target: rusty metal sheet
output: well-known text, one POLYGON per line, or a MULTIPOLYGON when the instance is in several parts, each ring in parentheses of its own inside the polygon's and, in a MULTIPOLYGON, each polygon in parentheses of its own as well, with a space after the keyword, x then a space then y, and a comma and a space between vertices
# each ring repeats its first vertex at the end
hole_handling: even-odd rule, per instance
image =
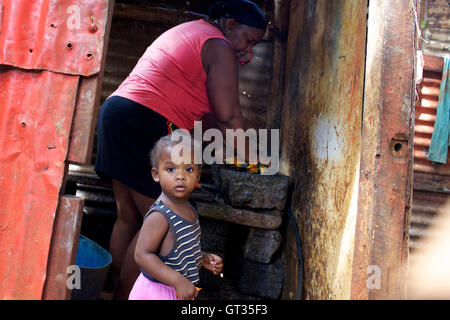
POLYGON ((101 64, 108 11, 108 0, 0 0, 0 63, 25 69, 49 70, 56 72, 77 75, 89 76, 99 72, 101 64))
POLYGON ((45 71, 33 72, 2 66, 0 70, 0 241, 0 299, 41 299, 46 274, 48 257, 53 225, 61 186, 63 181, 70 130, 75 103, 79 77, 45 71))
MULTIPOLYGON (((419 190, 415 186, 413 196, 413 204, 411 220, 409 231, 410 242, 409 245, 410 259, 414 260, 416 257, 417 249, 424 245, 424 241, 426 236, 430 235, 430 227, 434 222, 440 210, 443 210, 450 199, 450 192, 439 192, 432 190, 419 190)), ((416 177, 414 177, 415 181, 416 177)))
POLYGON ((76 104, 70 139, 70 145, 67 159, 69 162, 82 163, 90 163, 92 155, 97 117, 101 95, 105 64, 111 26, 114 5, 114 1, 110 0, 108 11, 108 18, 106 22, 106 34, 104 38, 105 42, 102 54, 100 72, 94 76, 81 78, 79 91, 76 104))

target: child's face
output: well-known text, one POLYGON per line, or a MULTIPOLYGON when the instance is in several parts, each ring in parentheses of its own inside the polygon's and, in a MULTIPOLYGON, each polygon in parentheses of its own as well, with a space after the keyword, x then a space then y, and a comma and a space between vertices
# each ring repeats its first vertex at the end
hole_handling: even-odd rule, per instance
POLYGON ((170 146, 163 150, 159 159, 157 168, 152 168, 152 173, 153 179, 157 182, 159 182, 164 193, 168 196, 180 199, 185 199, 187 200, 190 194, 194 189, 200 178, 201 173, 199 165, 188 163, 184 163, 176 164, 172 162, 171 155, 172 147, 170 146))

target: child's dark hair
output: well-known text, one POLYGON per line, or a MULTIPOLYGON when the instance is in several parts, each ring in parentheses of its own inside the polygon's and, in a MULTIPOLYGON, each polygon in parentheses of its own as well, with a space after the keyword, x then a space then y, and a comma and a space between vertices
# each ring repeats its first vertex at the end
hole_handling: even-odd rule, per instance
MULTIPOLYGON (((172 139, 172 135, 167 135, 162 137, 154 144, 154 145, 150 153, 149 152, 151 166, 156 168, 157 166, 162 153, 166 148, 170 146, 174 146, 182 142, 181 136, 179 141, 173 141, 172 139)), ((197 144, 197 148, 199 146, 191 136, 191 149, 193 153, 195 147, 196 147, 197 144)), ((203 164, 197 164, 201 169, 202 165, 203 164)), ((201 149, 201 144, 200 147, 201 149)))
POLYGON ((260 29, 266 30, 267 25, 267 21, 263 13, 259 7, 254 3, 250 1, 246 0, 232 0, 230 1, 223 1, 217 2, 210 7, 208 15, 213 20, 219 19, 223 17, 228 18, 234 18, 238 23, 253 27, 260 29))

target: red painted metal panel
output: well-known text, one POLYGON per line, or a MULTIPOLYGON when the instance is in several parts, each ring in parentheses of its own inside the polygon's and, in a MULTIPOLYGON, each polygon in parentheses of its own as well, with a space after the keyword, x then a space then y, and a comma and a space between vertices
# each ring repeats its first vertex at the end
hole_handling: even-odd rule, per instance
POLYGON ((45 281, 50 242, 60 189, 63 181, 70 132, 78 85, 79 77, 44 71, 26 71, 0 65, 0 299, 40 299, 45 281))
POLYGON ((46 70, 68 74, 88 76, 98 73, 100 69, 103 51, 106 22, 108 13, 108 0, 0 0, 0 63, 26 69, 46 70))

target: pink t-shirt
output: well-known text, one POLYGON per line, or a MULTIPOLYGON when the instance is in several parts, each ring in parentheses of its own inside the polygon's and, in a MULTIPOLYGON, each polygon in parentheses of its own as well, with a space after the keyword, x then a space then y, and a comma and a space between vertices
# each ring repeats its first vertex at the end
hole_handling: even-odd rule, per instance
POLYGON ((223 35, 221 31, 204 20, 197 20, 181 24, 165 32, 150 45, 133 70, 115 92, 110 95, 116 95, 127 98, 143 105, 157 112, 181 128, 192 130, 195 120, 199 120, 207 113, 212 112, 207 93, 206 82, 207 76, 203 68, 201 58, 201 50, 207 39, 216 38, 222 39, 231 44, 223 35))

